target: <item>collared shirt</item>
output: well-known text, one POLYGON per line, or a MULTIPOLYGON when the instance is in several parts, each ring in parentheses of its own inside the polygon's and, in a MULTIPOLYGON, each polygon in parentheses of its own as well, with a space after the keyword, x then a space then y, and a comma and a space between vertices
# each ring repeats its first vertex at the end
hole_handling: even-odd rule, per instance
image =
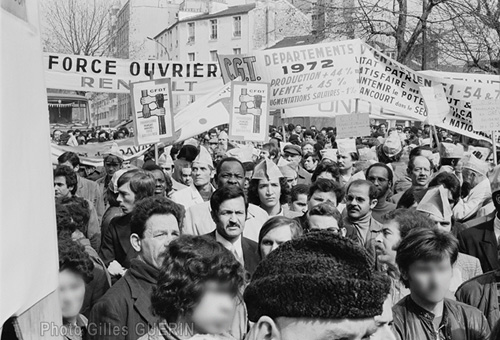
POLYGON ((241 260, 241 261, 243 265, 243 253, 241 239, 241 235, 234 241, 236 242, 231 242, 226 239, 219 234, 217 230, 215 233, 216 237, 216 241, 222 244, 223 246, 234 254, 235 251, 238 256, 237 260, 241 260))
POLYGON ((495 214, 494 223, 494 229, 495 237, 498 244, 498 240, 500 236, 500 219, 495 214))

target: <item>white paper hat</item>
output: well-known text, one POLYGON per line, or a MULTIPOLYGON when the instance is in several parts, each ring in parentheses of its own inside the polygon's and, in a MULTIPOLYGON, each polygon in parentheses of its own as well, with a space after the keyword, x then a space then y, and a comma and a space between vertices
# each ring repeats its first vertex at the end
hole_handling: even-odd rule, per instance
POLYGON ((253 179, 263 179, 268 180, 280 178, 284 177, 279 168, 275 163, 268 159, 263 160, 263 161, 256 165, 252 178, 253 179))
POLYGON ((430 188, 426 193, 418 205, 416 209, 418 211, 425 212, 435 216, 438 220, 442 221, 446 221, 451 220, 452 214, 452 210, 448 200, 448 189, 446 189, 441 185, 439 186, 430 188))
POLYGON ((196 158, 193 161, 193 163, 200 163, 208 165, 213 169, 214 169, 214 166, 212 158, 210 154, 206 148, 202 146, 200 146, 200 151, 196 158))
POLYGON ((347 139, 337 139, 336 141, 338 149, 338 154, 347 154, 353 152, 357 152, 356 143, 355 144, 355 139, 345 138, 347 139))

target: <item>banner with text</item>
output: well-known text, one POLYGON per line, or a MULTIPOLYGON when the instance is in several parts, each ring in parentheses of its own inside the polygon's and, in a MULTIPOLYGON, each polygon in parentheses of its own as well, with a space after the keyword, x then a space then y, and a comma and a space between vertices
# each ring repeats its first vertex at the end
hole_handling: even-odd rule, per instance
POLYGON ((88 56, 72 55, 52 53, 44 53, 44 59, 46 87, 50 88, 83 91, 118 93, 130 93, 129 83, 149 80, 153 74, 154 79, 171 78, 172 82, 172 93, 176 95, 192 95, 205 94, 211 92, 213 88, 222 85, 221 74, 217 63, 187 62, 179 62, 156 60, 135 60, 88 56))

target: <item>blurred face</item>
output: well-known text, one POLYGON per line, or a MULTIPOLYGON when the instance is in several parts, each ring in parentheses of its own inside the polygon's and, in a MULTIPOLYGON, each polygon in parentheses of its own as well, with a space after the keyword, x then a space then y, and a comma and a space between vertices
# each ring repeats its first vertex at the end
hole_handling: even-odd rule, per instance
MULTIPOLYGON (((313 153, 314 151, 314 147, 310 144, 306 144, 302 147, 302 151, 303 155, 306 155, 308 153, 313 153)), ((308 136, 307 138, 306 136, 306 141, 312 142, 312 138, 308 136)))
POLYGON ((133 209, 135 204, 135 193, 131 190, 129 181, 118 188, 118 195, 117 199, 118 203, 124 214, 128 214, 128 213, 132 212, 133 209))
POLYGON ((219 210, 214 217, 214 219, 218 233, 227 240, 233 240, 239 237, 242 233, 245 227, 246 213, 244 198, 242 197, 239 197, 231 199, 225 201, 220 205, 219 210))
POLYGON ((142 239, 141 240, 141 258, 148 264, 159 269, 163 262, 165 249, 170 242, 180 236, 180 229, 177 220, 173 214, 157 214, 151 216, 146 222, 146 228, 142 239))
POLYGON ((304 213, 307 212, 308 207, 307 196, 306 194, 299 194, 297 197, 297 199, 291 203, 290 208, 292 211, 304 213))
POLYGON ((426 261, 420 260, 416 261, 409 266, 407 273, 401 273, 409 282, 411 292, 421 299, 430 303, 437 303, 443 300, 449 288, 453 273, 453 268, 449 256, 446 255, 441 261, 426 261))
POLYGON ((220 168, 220 172, 217 177, 217 184, 219 188, 225 185, 229 185, 238 186, 243 188, 245 181, 245 173, 242 165, 237 162, 233 162, 229 161, 230 162, 224 162, 220 168))
POLYGON ((181 181, 184 185, 189 186, 194 183, 193 182, 192 173, 192 169, 190 168, 182 168, 181 171, 181 177, 180 175, 181 181))
MULTIPOLYGON (((339 320, 329 319, 297 318, 280 317, 276 319, 277 327, 279 334, 278 340, 360 340, 364 339, 377 340, 395 340, 396 338, 391 329, 393 318, 391 302, 389 296, 384 303, 382 314, 371 318, 357 319, 343 319, 339 320)), ((249 340, 261 340, 270 339, 271 337, 264 334, 260 334, 253 336, 251 331, 249 340)))
POLYGON ((58 293, 63 318, 73 318, 78 316, 82 307, 85 293, 85 282, 81 275, 77 274, 72 271, 66 269, 58 273, 59 277, 58 293))
POLYGON ((260 151, 260 159, 269 159, 270 155, 269 151, 265 149, 264 149, 260 151))
POLYGON ((303 156, 288 152, 285 152, 284 155, 284 159, 288 161, 289 162, 294 162, 295 164, 299 164, 302 159, 302 157, 303 156))
POLYGON ((423 187, 427 186, 431 178, 431 167, 430 162, 426 157, 422 156, 416 156, 414 160, 414 168, 410 171, 409 169, 409 176, 411 177, 413 185, 423 187))
POLYGON ((309 135, 305 137, 305 142, 313 142, 314 141, 312 136, 309 136, 309 135))
POLYGON ((376 186, 377 190, 377 197, 378 199, 382 198, 386 195, 392 184, 389 180, 389 174, 387 173, 387 169, 377 166, 370 169, 370 171, 367 175, 367 180, 371 182, 376 186))
POLYGON ((428 214, 429 218, 434 221, 435 225, 437 228, 447 232, 451 232, 452 226, 451 216, 449 219, 444 219, 440 217, 430 214, 428 214))
POLYGON ((281 193, 281 188, 279 179, 268 180, 260 179, 258 186, 258 193, 260 201, 262 206, 269 208, 275 207, 281 203, 279 202, 281 193))
POLYGON ((346 203, 347 213, 350 219, 355 221, 360 219, 364 217, 370 213, 377 203, 376 199, 370 201, 369 194, 369 187, 366 185, 359 185, 355 186, 351 185, 348 192, 346 196, 346 203))
POLYGON ((337 198, 334 192, 327 192, 315 191, 309 200, 308 205, 308 210, 310 210, 314 207, 322 203, 329 201, 333 203, 336 207, 338 205, 337 198))
POLYGON ((300 127, 299 125, 295 127, 295 132, 298 134, 300 134, 302 130, 301 125, 300 127))
POLYGON ((380 132, 385 133, 386 131, 386 126, 382 124, 379 128, 380 132))
POLYGON ((308 219, 309 224, 310 228, 310 231, 316 231, 325 230, 330 231, 336 233, 338 233, 340 229, 338 223, 338 222, 334 217, 330 216, 329 216, 310 215, 308 219))
POLYGON ((311 172, 315 170, 317 166, 318 162, 318 161, 313 158, 313 157, 309 157, 304 160, 304 167, 306 170, 311 172))
POLYGON ((350 155, 351 154, 340 154, 339 153, 338 158, 339 169, 345 171, 352 169, 353 163, 352 159, 350 155))
POLYGON ((162 171, 158 170, 154 170, 153 172, 152 170, 152 174, 155 179, 155 195, 161 196, 165 196, 166 194, 166 182, 165 175, 162 171))
POLYGON ((56 131, 53 133, 53 137, 55 141, 59 141, 62 134, 62 132, 60 131, 56 131))
POLYGON ((204 292, 200 300, 190 313, 190 318, 196 332, 202 334, 221 334, 229 329, 236 309, 236 298, 226 290, 220 283, 212 282, 207 282, 204 292))
POLYGON ((212 175, 212 171, 208 165, 203 163, 193 162, 192 167, 192 174, 193 182, 196 187, 199 187, 204 186, 210 183, 210 180, 212 175))
POLYGON ((267 257, 270 252, 274 250, 283 243, 292 240, 292 235, 290 225, 284 225, 275 228, 271 230, 264 236, 260 245, 260 252, 263 258, 267 257))
POLYGON ((71 191, 74 187, 67 187, 66 180, 67 179, 63 176, 59 176, 54 178, 54 190, 55 198, 60 199, 58 198, 70 197, 72 196, 71 191))
POLYGON ((382 263, 395 264, 396 254, 396 248, 399 244, 401 240, 399 225, 399 223, 394 220, 385 222, 382 227, 378 232, 375 241, 375 251, 376 251, 378 260, 382 263))

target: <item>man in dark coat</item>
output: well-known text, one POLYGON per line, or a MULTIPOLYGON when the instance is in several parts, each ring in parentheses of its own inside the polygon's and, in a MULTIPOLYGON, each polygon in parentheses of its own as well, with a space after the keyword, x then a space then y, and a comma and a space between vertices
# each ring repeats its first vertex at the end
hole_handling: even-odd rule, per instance
POLYGON ((88 330, 91 339, 107 340, 114 339, 135 340, 146 334, 155 323, 159 321, 153 314, 151 310, 151 294, 154 286, 156 285, 160 267, 164 256, 164 250, 171 240, 179 236, 182 217, 182 211, 176 204, 164 197, 155 196, 143 199, 135 206, 130 220, 131 230, 130 243, 138 254, 137 258, 130 260, 130 268, 122 278, 114 285, 109 290, 96 304, 91 311, 88 330))
POLYGON ((248 209, 248 202, 242 189, 238 186, 230 186, 226 185, 214 192, 210 200, 212 218, 216 225, 216 230, 204 236, 214 238, 226 248, 231 251, 238 261, 243 264, 247 274, 252 275, 256 268, 259 262, 258 247, 257 243, 242 236, 248 209))
POLYGON ((498 216, 498 212, 500 208, 500 166, 497 166, 490 177, 492 197, 492 201, 495 207, 495 217, 491 219, 485 219, 485 221, 467 229, 458 234, 459 246, 460 252, 476 257, 480 260, 482 269, 484 273, 500 268, 498 242, 500 235, 500 220, 498 216))

